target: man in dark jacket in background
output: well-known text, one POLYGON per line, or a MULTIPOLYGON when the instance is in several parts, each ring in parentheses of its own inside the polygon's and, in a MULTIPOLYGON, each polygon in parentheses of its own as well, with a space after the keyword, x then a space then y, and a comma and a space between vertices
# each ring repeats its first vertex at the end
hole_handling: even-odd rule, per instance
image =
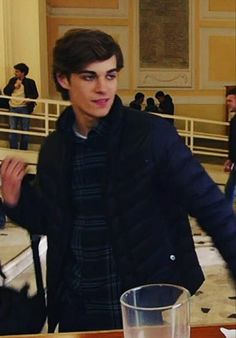
POLYGON ((233 206, 235 190, 236 183, 236 88, 233 89, 229 90, 226 97, 226 104, 228 108, 229 112, 234 113, 235 113, 235 114, 230 121, 229 134, 229 140, 228 144, 229 152, 228 158, 224 164, 224 171, 229 172, 229 176, 225 187, 225 194, 227 198, 232 204, 233 206))
POLYGON ((141 92, 139 92, 135 94, 135 96, 134 100, 130 102, 129 107, 130 107, 134 109, 139 110, 141 111, 142 109, 142 104, 144 100, 145 95, 141 92))
MULTIPOLYGON (((174 115, 174 106, 173 101, 170 95, 168 94, 164 94, 164 92, 162 91, 158 91, 155 95, 156 98, 159 102, 159 107, 158 111, 161 113, 165 114, 174 115)), ((174 119, 168 119, 170 118, 166 119, 172 124, 174 123, 174 119)))
POLYGON ((2 191, 6 213, 9 217, 31 232, 46 234, 48 239, 47 264, 48 319, 49 331, 53 331, 58 323, 60 332, 122 328, 120 303, 119 299, 123 291, 142 284, 159 283, 169 283, 184 286, 193 294, 205 280, 195 250, 188 215, 196 217, 199 223, 212 239, 227 263, 232 275, 236 280, 236 221, 231 205, 185 145, 173 126, 160 117, 125 107, 117 95, 118 75, 123 66, 123 56, 119 46, 110 35, 100 31, 84 29, 75 29, 69 31, 57 41, 54 50, 53 72, 56 85, 63 98, 71 100, 71 106, 66 108, 58 120, 56 130, 49 135, 40 151, 36 179, 33 184, 25 179, 25 162, 15 158, 6 158, 1 165, 2 191))
MULTIPOLYGON (((29 67, 23 63, 17 63, 14 67, 15 76, 10 79, 8 83, 4 89, 4 94, 10 96, 14 96, 9 101, 10 112, 20 114, 30 114, 34 111, 35 102, 25 101, 24 98, 37 99, 38 93, 35 81, 31 79, 26 77, 29 71, 29 67), (20 100, 14 98, 23 98, 20 100)), ((10 148, 14 149, 18 149, 27 150, 29 141, 29 135, 25 134, 21 135, 14 133, 10 133, 9 138, 10 144, 10 148), (18 143, 18 135, 20 136, 20 143, 18 143)), ((18 123, 22 131, 28 131, 30 127, 30 118, 17 116, 10 116, 9 121, 10 129, 17 129, 18 123)))

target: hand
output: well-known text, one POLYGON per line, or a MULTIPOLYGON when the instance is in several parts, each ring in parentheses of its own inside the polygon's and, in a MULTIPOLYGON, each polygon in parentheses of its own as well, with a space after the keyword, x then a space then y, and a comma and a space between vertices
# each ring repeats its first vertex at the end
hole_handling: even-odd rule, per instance
POLYGON ((224 166, 224 171, 227 172, 231 172, 232 169, 231 169, 233 162, 229 159, 225 161, 224 166))
POLYGON ((16 206, 19 200, 21 191, 21 187, 22 181, 26 173, 26 169, 27 167, 26 163, 22 160, 18 158, 6 157, 2 162, 1 168, 0 171, 2 183, 2 196, 4 200, 4 204, 5 203, 10 206, 16 206))
POLYGON ((19 79, 17 79, 14 86, 15 86, 16 89, 19 89, 22 83, 23 82, 19 79))

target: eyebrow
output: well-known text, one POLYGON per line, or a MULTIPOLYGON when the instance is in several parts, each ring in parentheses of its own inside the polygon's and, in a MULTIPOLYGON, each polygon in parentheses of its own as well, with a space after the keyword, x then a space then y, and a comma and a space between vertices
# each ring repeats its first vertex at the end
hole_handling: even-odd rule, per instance
MULTIPOLYGON (((87 70, 85 69, 80 71, 76 74, 86 74, 97 75, 97 72, 91 70, 87 70)), ((114 69, 111 69, 105 72, 107 73, 105 74, 117 71, 117 68, 112 68, 114 69)))

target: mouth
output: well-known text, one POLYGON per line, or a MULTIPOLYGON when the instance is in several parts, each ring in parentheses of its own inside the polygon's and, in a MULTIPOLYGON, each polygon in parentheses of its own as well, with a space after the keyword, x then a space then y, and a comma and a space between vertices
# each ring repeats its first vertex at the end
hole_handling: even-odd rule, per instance
POLYGON ((102 99, 92 100, 92 102, 96 104, 96 105, 101 107, 106 106, 109 101, 109 99, 108 98, 104 98, 102 99))

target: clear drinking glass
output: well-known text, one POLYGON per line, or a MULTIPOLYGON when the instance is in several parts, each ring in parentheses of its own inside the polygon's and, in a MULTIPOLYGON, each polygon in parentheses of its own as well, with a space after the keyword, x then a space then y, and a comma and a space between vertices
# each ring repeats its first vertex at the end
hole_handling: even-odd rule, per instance
POLYGON ((120 299, 121 303, 123 326, 125 338, 190 338, 190 295, 188 290, 179 286, 167 284, 152 284, 150 285, 145 285, 131 289, 123 293, 120 299))

